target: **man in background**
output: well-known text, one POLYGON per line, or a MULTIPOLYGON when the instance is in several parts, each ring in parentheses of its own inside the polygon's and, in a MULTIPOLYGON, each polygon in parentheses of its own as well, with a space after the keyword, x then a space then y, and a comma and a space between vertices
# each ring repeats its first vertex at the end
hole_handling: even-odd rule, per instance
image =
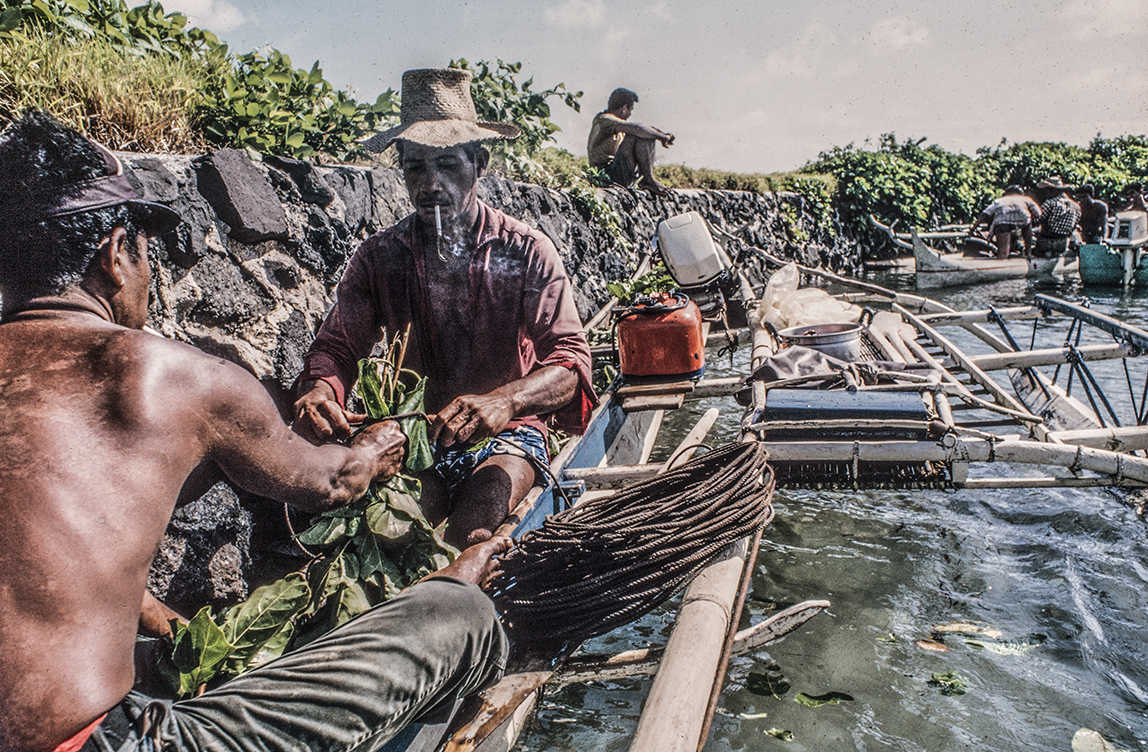
POLYGON ((654 178, 655 144, 660 143, 667 148, 674 143, 674 135, 651 126, 629 122, 639 98, 635 92, 625 88, 617 88, 609 95, 607 109, 594 116, 588 139, 588 159, 590 166, 604 170, 613 183, 628 187, 638 181, 640 186, 659 196, 668 194, 669 189, 654 178))
POLYGON ((997 246, 996 256, 1001 259, 1008 258, 1011 252, 1014 234, 1020 232, 1024 239, 1024 252, 1027 256, 1033 246, 1033 237, 1032 226, 1040 220, 1040 208, 1034 200, 1025 194, 1021 186, 1013 184, 1007 187, 1002 196, 986 207, 969 230, 970 235, 975 235, 979 224, 988 224, 989 233, 994 239, 997 246))
POLYGON ((1040 207, 1040 228, 1036 238, 1036 255, 1046 257, 1063 255, 1069 251, 1074 231, 1081 216, 1081 207, 1069 197, 1071 187, 1064 184, 1057 175, 1037 183, 1036 189, 1047 195, 1040 207))
POLYGON ((1106 237, 1109 208, 1105 202, 1095 198, 1095 188, 1088 183, 1079 187, 1077 194, 1081 211, 1080 222, 1080 228, 1083 242, 1087 244, 1094 244, 1103 243, 1106 237))

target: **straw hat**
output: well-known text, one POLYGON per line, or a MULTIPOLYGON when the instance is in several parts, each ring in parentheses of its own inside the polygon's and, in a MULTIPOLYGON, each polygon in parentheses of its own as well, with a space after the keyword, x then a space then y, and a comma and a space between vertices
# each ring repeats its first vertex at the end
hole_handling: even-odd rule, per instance
POLYGON ((1035 185, 1035 189, 1042 190, 1064 191, 1067 192, 1072 190, 1072 186, 1065 184, 1057 174, 1048 178, 1042 180, 1035 185))
POLYGON ((478 121, 470 90, 471 72, 458 69, 416 69, 403 72, 402 83, 400 125, 378 133, 361 142, 370 151, 381 152, 396 140, 403 140, 431 147, 451 147, 470 142, 500 139, 515 139, 521 130, 513 124, 478 121))

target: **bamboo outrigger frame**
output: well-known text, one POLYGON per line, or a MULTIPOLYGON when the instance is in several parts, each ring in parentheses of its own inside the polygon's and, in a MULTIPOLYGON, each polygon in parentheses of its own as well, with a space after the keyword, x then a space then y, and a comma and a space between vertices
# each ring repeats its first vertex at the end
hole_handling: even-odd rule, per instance
MULTIPOLYGON (((839 298, 895 312, 911 329, 911 337, 874 333, 869 339, 876 356, 922 369, 905 371, 898 382, 855 386, 858 393, 917 395, 928 414, 927 419, 778 419, 769 414, 769 393, 792 383, 753 381, 741 424, 740 440, 764 442, 774 465, 830 469, 837 473, 836 488, 865 486, 865 467, 928 467, 937 486, 955 488, 1148 487, 1148 378, 1133 425, 1108 425, 1090 392, 1091 409, 1039 368, 1069 365, 1084 384, 1086 364, 1134 358, 1148 352, 1148 333, 1082 306, 1043 295, 1034 304, 960 312, 920 295, 898 292, 819 269, 798 266, 803 277, 840 289, 839 298), (1061 347, 1035 347, 1035 332, 1028 350, 1019 347, 1008 326, 1026 322, 1046 326, 1052 314, 1068 316, 1074 327, 1089 325, 1112 336, 1113 342, 1080 344, 1079 328, 1061 347), (953 329, 963 330, 988 347, 988 352, 969 354, 949 336, 953 329), (1002 464, 1015 468, 1013 474, 994 472, 1002 464), (889 438, 889 429, 914 436, 889 438), (794 432, 805 431, 807 438, 793 439, 794 432)), ((453 752, 500 752, 511 748, 532 714, 544 686, 655 673, 631 746, 635 752, 694 751, 703 747, 730 657, 786 634, 829 606, 827 601, 807 601, 738 633, 736 629, 758 543, 747 538, 731 547, 687 586, 669 642, 663 647, 643 647, 611 656, 585 656, 532 666, 506 677, 466 708, 443 749, 453 752)), ((651 461, 666 412, 695 399, 732 396, 746 381, 737 376, 651 386, 615 388, 604 397, 583 437, 567 445, 551 464, 559 487, 534 488, 499 532, 518 535, 562 508, 564 501, 601 497, 628 483, 651 478, 692 454, 713 426, 719 411, 708 409, 664 460, 651 461)), ((780 346, 764 328, 752 329, 751 372, 780 346)), ((748 252, 774 267, 787 263, 755 248, 748 252)), ((751 284, 742 277, 742 298, 755 300, 751 284)), ((600 311, 594 322, 608 322, 608 313, 600 311)))

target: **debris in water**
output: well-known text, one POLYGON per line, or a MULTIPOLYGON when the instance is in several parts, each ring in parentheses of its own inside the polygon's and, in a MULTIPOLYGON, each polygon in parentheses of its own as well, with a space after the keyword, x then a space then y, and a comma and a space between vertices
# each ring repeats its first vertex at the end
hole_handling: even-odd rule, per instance
POLYGON ((967 691, 966 679, 958 673, 954 671, 950 671, 942 674, 934 673, 928 684, 939 688, 941 694, 948 696, 956 696, 965 694, 967 691))
POLYGON ((1039 642, 989 642, 978 640, 965 639, 964 643, 978 649, 983 649, 1001 655, 1017 656, 1026 654, 1039 645, 1039 642))
POLYGON ((771 728, 766 731, 767 734, 785 742, 793 741, 794 737, 793 733, 788 730, 776 728, 771 728))
POLYGON ((740 713, 736 716, 742 720, 755 720, 762 719, 766 718, 768 714, 764 712, 759 713, 740 713))
POLYGON ((892 632, 888 632, 885 636, 877 638, 879 642, 889 643, 893 643, 897 642, 897 638, 892 632))
POLYGON ((963 622, 950 622, 933 627, 934 634, 954 633, 988 637, 994 640, 1000 640, 1004 634, 1000 630, 992 626, 963 622))
POLYGON ((837 705, 844 701, 852 702, 855 699, 850 695, 846 693, 833 691, 824 694, 812 696, 800 691, 795 698, 795 702, 807 707, 814 708, 829 705, 837 705))
POLYGON ((1116 747, 1110 743, 1099 733, 1094 730, 1086 728, 1079 728, 1071 740, 1071 752, 1128 752, 1128 750, 1116 747))
POLYGON ((913 644, 924 650, 936 652, 945 652, 950 651, 948 647, 942 643, 932 640, 918 640, 913 644))

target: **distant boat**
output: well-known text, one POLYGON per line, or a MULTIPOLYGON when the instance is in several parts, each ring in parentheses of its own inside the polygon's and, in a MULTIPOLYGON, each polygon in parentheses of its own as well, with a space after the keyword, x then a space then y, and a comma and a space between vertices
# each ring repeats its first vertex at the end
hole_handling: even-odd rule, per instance
MULTIPOLYGON (((1046 277, 1074 272, 1078 267, 1078 259, 1061 256, 1046 258, 1029 258, 1018 256, 1000 259, 988 254, 969 255, 963 252, 946 252, 926 244, 925 239, 944 242, 966 237, 969 225, 951 225, 936 231, 921 233, 913 230, 908 233, 898 233, 871 216, 873 224, 886 232, 896 247, 912 251, 915 263, 916 288, 921 289, 932 289, 996 281, 1009 278, 1046 277)), ((987 251, 992 248, 988 243, 973 238, 973 243, 987 251)))

